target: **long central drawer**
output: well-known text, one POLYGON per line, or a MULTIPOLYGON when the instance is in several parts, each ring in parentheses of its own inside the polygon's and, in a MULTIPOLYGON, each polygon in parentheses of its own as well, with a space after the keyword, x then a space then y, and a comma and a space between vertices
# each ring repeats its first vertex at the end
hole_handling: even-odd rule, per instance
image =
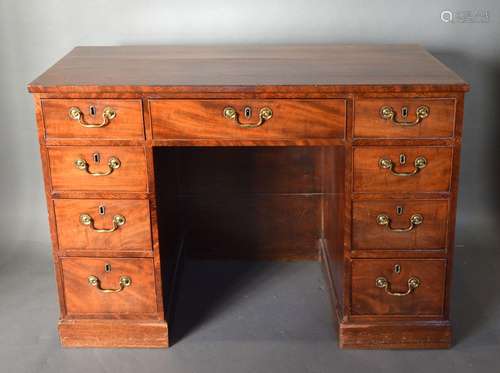
POLYGON ((301 139, 344 138, 346 115, 346 103, 345 99, 305 100, 284 99, 264 100, 242 100, 238 99, 216 100, 184 100, 157 99, 149 101, 151 119, 154 139, 301 139))

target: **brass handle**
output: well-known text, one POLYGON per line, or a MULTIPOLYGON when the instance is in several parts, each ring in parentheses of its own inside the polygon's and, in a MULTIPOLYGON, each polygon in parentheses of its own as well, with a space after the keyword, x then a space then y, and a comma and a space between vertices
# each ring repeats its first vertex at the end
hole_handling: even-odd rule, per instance
POLYGON ((389 281, 384 277, 378 277, 375 282, 377 287, 379 288, 383 288, 388 295, 400 297, 409 295, 411 293, 420 286, 421 282, 418 278, 414 277, 410 277, 408 280, 408 288, 406 292, 393 292, 391 289, 391 285, 389 281))
POLYGON ((239 115, 236 110, 232 107, 226 107, 223 111, 223 116, 227 119, 232 120, 239 126, 243 128, 255 128, 260 126, 267 120, 271 119, 273 114, 272 110, 267 107, 262 108, 259 113, 259 121, 256 123, 242 123, 239 119, 239 115))
POLYGON ((410 172, 399 172, 395 170, 395 163, 390 159, 383 158, 379 160, 379 166, 383 169, 389 169, 392 175, 402 177, 406 177, 415 175, 422 169, 426 167, 427 163, 427 158, 420 156, 415 159, 414 164, 414 170, 410 172))
POLYGON ((117 293, 123 291, 124 289, 132 284, 132 279, 128 276, 121 276, 120 279, 119 284, 119 288, 111 289, 102 288, 100 279, 97 276, 91 275, 89 276, 88 277, 88 282, 90 285, 95 287, 100 291, 104 293, 117 293))
POLYGON ((111 157, 108 161, 108 170, 101 172, 96 171, 96 172, 92 171, 89 169, 89 165, 87 161, 83 159, 79 159, 75 160, 74 165, 75 163, 75 167, 93 176, 106 176, 111 174, 114 170, 119 168, 121 165, 121 161, 116 157, 111 157))
POLYGON ((112 220, 113 224, 113 228, 96 228, 94 224, 94 219, 89 215, 84 213, 82 214, 81 214, 79 219, 81 224, 87 226, 88 226, 94 231, 98 233, 110 233, 115 231, 120 227, 125 224, 126 220, 124 216, 120 215, 115 215, 112 220))
POLYGON ((395 110, 391 107, 387 106, 380 107, 379 115, 383 119, 392 121, 392 123, 399 126, 408 127, 414 126, 422 122, 422 120, 428 117, 430 113, 429 107, 425 106, 419 106, 416 110, 416 119, 413 121, 407 121, 405 120, 401 121, 396 118, 396 114, 395 110))
POLYGON ((376 220, 378 225, 385 226, 391 231, 394 232, 407 232, 411 231, 419 225, 423 223, 423 216, 419 214, 413 214, 409 219, 409 226, 405 228, 393 228, 391 225, 391 220, 389 216, 385 214, 382 214, 378 215, 376 220))
POLYGON ((102 115, 103 119, 101 123, 86 123, 83 112, 77 107, 71 107, 69 110, 69 117, 74 120, 79 121, 80 125, 86 128, 99 128, 107 126, 111 121, 111 120, 115 118, 117 114, 115 110, 110 107, 105 107, 102 115))

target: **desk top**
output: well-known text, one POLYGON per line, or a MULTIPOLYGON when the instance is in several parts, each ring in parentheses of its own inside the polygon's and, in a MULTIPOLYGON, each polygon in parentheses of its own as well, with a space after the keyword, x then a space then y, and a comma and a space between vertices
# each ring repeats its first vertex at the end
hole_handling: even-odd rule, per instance
POLYGON ((29 91, 34 93, 99 92, 145 92, 158 93, 191 92, 221 92, 235 90, 253 92, 305 92, 309 91, 340 92, 387 92, 468 91, 468 84, 419 45, 290 45, 286 46, 219 46, 215 47, 143 46, 77 47, 28 86, 29 91))

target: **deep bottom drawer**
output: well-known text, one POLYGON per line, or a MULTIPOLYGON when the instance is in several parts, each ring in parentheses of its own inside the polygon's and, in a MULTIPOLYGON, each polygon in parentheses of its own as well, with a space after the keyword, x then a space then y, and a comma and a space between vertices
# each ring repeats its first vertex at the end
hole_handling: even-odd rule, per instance
POLYGON ((445 287, 446 259, 359 259, 352 261, 352 290, 351 297, 352 303, 351 307, 353 315, 381 316, 385 315, 392 316, 398 315, 405 316, 434 316, 438 317, 443 315, 443 311, 445 287))
POLYGON ((61 258, 62 264, 65 302, 68 314, 105 314, 109 313, 120 314, 157 313, 157 306, 154 276, 154 267, 152 259, 107 258, 61 258))

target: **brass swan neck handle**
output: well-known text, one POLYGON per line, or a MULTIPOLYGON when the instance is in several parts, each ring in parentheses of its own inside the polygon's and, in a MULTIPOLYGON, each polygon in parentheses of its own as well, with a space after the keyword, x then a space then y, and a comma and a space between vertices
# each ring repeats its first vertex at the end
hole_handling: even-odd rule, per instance
POLYGON ((111 121, 111 120, 115 118, 117 114, 115 110, 110 107, 105 107, 102 114, 103 119, 101 123, 90 123, 86 122, 84 115, 80 108, 76 107, 71 107, 69 110, 69 117, 74 120, 80 123, 81 126, 87 128, 101 128, 107 126, 111 121))
POLYGON ((419 173, 422 169, 426 167, 428 162, 426 158, 422 156, 418 156, 414 162, 414 167, 413 171, 407 172, 396 171, 396 165, 392 160, 387 158, 383 158, 379 160, 379 167, 383 169, 388 169, 392 175, 400 177, 406 177, 413 176, 419 173))
POLYGON ((430 110, 428 106, 420 106, 416 109, 415 113, 416 117, 413 121, 402 120, 398 120, 395 110, 389 106, 382 106, 379 111, 380 117, 385 120, 389 120, 395 125, 403 127, 411 127, 417 125, 430 115, 430 110))
POLYGON ((121 161, 116 157, 111 157, 108 161, 108 169, 105 171, 91 171, 89 164, 86 160, 81 158, 74 161, 74 164, 76 168, 85 172, 90 175, 98 177, 103 176, 107 176, 111 174, 114 170, 118 169, 121 165, 121 161))
POLYGON ((107 293, 118 293, 122 291, 127 287, 129 287, 132 283, 132 279, 128 276, 121 276, 119 282, 119 287, 117 288, 102 288, 101 283, 101 281, 97 276, 91 275, 86 279, 88 279, 88 283, 92 286, 96 287, 100 292, 107 293))
POLYGON ((239 127, 244 128, 254 128, 259 127, 266 121, 272 119, 273 113, 271 109, 267 107, 262 108, 259 112, 259 121, 256 123, 244 123, 240 121, 239 115, 237 111, 232 107, 226 107, 223 111, 223 115, 226 119, 234 121, 239 127))
POLYGON ((375 282, 376 286, 379 288, 383 288, 388 295, 399 297, 407 296, 413 292, 421 285, 421 281, 415 277, 410 277, 407 282, 409 288, 404 292, 400 292, 392 291, 390 282, 384 277, 378 277, 375 282))
POLYGON ((125 224, 126 220, 124 216, 120 215, 116 215, 114 216, 112 221, 113 225, 112 228, 96 228, 94 223, 94 219, 88 214, 82 213, 84 214, 81 214, 79 219, 81 224, 90 227, 90 229, 98 233, 110 233, 115 231, 125 224))
POLYGON ((395 232, 407 232, 411 231, 423 223, 423 216, 420 214, 413 214, 409 219, 409 226, 405 228, 396 228, 392 227, 391 223, 392 223, 391 219, 387 214, 383 214, 378 215, 376 220, 378 225, 387 227, 390 231, 395 232))

